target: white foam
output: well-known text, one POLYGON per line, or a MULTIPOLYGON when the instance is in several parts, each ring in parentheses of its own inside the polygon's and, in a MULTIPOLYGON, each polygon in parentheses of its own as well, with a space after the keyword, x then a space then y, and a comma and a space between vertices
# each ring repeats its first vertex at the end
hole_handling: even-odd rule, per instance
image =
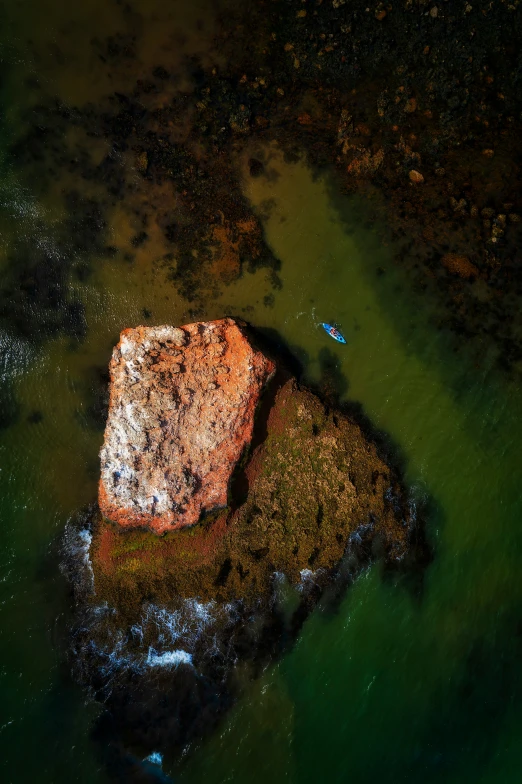
POLYGON ((79 529, 74 526, 70 521, 66 525, 64 537, 64 548, 66 556, 61 568, 67 574, 71 567, 76 573, 78 562, 83 568, 83 575, 80 579, 84 589, 87 588, 89 592, 94 593, 94 574, 90 554, 90 549, 92 541, 92 534, 87 528, 79 529))
POLYGON ((163 755, 159 752, 153 752, 142 761, 147 762, 149 762, 160 767, 162 766, 163 760, 163 755))
POLYGON ((186 608, 205 624, 210 623, 214 618, 213 610, 215 607, 215 600, 206 603, 202 603, 195 599, 188 599, 186 602, 186 608))
POLYGON ((202 603, 195 599, 186 599, 180 608, 170 612, 164 607, 152 604, 148 605, 142 617, 142 625, 144 629, 150 624, 154 624, 157 630, 158 642, 164 642, 177 643, 181 641, 186 645, 190 646, 195 644, 209 625, 215 621, 215 602, 202 603))
POLYGON ((186 664, 192 666, 192 655, 183 649, 179 649, 159 654, 152 648, 149 648, 146 664, 150 667, 160 666, 165 667, 176 667, 182 664, 186 664))
POLYGON ((315 571, 308 569, 304 569, 300 571, 300 581, 297 587, 298 591, 303 591, 311 588, 316 585, 319 577, 324 575, 325 570, 322 568, 320 568, 315 571))
MULTIPOLYGON (((91 640, 90 647, 99 659, 100 671, 109 684, 113 677, 123 670, 131 670, 138 674, 155 667, 178 667, 181 663, 194 667, 193 657, 204 642, 207 654, 224 655, 213 627, 218 623, 229 620, 235 622, 238 616, 238 606, 235 602, 220 607, 213 601, 205 603, 194 598, 185 600, 174 611, 152 603, 145 607, 139 620, 126 630, 122 628, 109 630, 104 642, 100 645, 91 640)), ((116 613, 115 609, 103 604, 91 610, 91 618, 96 624, 107 613, 116 613)))

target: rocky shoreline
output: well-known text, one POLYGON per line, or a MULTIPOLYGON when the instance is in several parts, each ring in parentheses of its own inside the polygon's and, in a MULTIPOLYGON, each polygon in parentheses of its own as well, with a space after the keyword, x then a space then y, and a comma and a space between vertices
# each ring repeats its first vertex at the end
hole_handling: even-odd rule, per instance
MULTIPOLYGON (((308 613, 319 603, 326 607, 337 599, 362 568, 376 559, 396 570, 426 555, 421 517, 399 474, 354 418, 300 385, 276 356, 268 357, 252 344, 253 333, 243 324, 228 319, 176 328, 140 328, 124 332, 112 359, 111 402, 101 465, 107 465, 107 452, 118 447, 121 468, 131 440, 122 451, 122 432, 139 446, 142 432, 152 430, 155 418, 164 417, 165 389, 184 389, 183 371, 191 381, 202 339, 208 349, 217 345, 206 338, 235 334, 235 352, 226 354, 229 373, 255 358, 266 384, 244 454, 235 453, 225 507, 219 499, 194 525, 151 526, 147 513, 140 521, 130 506, 128 527, 121 504, 111 520, 96 507, 67 529, 65 550, 77 600, 77 619, 72 633, 70 659, 76 677, 105 708, 100 721, 119 754, 176 750, 211 730, 241 692, 241 679, 254 676, 291 646, 308 613), (119 410, 128 406, 128 393, 140 380, 141 411, 133 411, 134 431, 117 429, 119 410), (143 375, 139 380, 132 360, 129 375, 120 375, 119 362, 140 356, 143 375), (184 370, 164 375, 168 354, 180 360, 184 370), (158 333, 162 335, 163 366, 158 361, 158 333), (133 343, 132 350, 125 351, 125 341, 133 343)), ((192 476, 208 469, 208 453, 197 464, 198 442, 213 424, 208 415, 200 419, 198 430, 183 438, 178 430, 169 444, 185 443, 181 465, 192 459, 192 476)), ((199 392, 183 402, 179 395, 178 423, 188 422, 195 398, 201 411, 217 391, 207 383, 214 372, 212 352, 208 354, 208 379, 202 371, 198 374, 199 392)), ((142 481, 133 481, 141 494, 157 460, 149 438, 134 466, 142 481)), ((235 434, 245 432, 242 418, 229 420, 225 411, 229 443, 237 442, 235 434)), ((107 504, 107 476, 100 483, 101 509, 110 515, 114 508, 107 504)), ((168 455, 171 462, 170 488, 176 487, 176 452, 170 445, 168 455)), ((202 476, 193 488, 194 497, 206 482, 202 476)))

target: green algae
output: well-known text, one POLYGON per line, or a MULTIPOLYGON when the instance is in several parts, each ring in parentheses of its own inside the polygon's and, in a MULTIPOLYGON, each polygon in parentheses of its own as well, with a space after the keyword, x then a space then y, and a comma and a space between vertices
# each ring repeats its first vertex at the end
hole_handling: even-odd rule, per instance
POLYGON ((113 547, 111 551, 111 558, 117 558, 123 555, 127 555, 135 551, 144 552, 154 549, 161 545, 161 540, 153 534, 147 531, 133 531, 126 534, 128 535, 118 537, 117 542, 113 547))

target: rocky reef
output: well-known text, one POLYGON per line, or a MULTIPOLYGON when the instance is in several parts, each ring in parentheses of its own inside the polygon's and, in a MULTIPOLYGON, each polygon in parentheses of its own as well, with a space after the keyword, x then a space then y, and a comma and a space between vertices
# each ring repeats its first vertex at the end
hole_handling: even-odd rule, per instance
POLYGON ((138 328, 124 331, 112 357, 110 407, 103 449, 99 505, 67 529, 67 549, 76 589, 78 614, 71 645, 71 659, 76 676, 106 708, 99 722, 120 753, 178 749, 212 728, 240 691, 239 675, 250 678, 291 644, 307 615, 318 601, 334 601, 363 566, 376 558, 394 566, 403 563, 419 530, 414 503, 382 450, 354 418, 300 385, 280 361, 259 349, 247 325, 226 319, 180 327, 138 328))
MULTIPOLYGON (((472 355, 478 367, 493 360, 505 372, 518 378, 522 369, 520 244, 522 228, 522 201, 520 192, 521 38, 522 22, 518 1, 492 0, 487 7, 411 0, 371 6, 361 0, 307 3, 296 0, 278 0, 266 2, 228 3, 221 10, 208 56, 186 60, 186 86, 180 88, 175 43, 157 49, 158 62, 145 71, 137 40, 96 35, 91 39, 92 57, 120 76, 121 88, 95 102, 71 107, 41 83, 25 110, 23 130, 9 147, 9 156, 32 188, 36 182, 43 193, 52 190, 60 171, 64 221, 43 245, 35 240, 48 230, 40 220, 35 232, 11 243, 0 289, 0 321, 21 336, 37 342, 59 333, 80 342, 88 333, 85 306, 68 283, 91 275, 98 258, 132 265, 154 253, 175 294, 187 301, 186 319, 195 320, 206 315, 217 293, 248 270, 266 267, 274 290, 281 286, 280 263, 264 238, 262 222, 244 195, 243 176, 261 177, 268 167, 270 146, 276 143, 290 161, 301 157, 317 170, 333 172, 340 191, 364 196, 368 224, 376 223, 415 300, 437 301, 436 328, 448 333, 455 350, 472 355), (131 213, 131 232, 115 231, 114 203, 131 213), (112 152, 100 158, 91 153, 92 139, 102 140, 112 152)), ((150 303, 144 303, 144 318, 151 318, 150 303)))

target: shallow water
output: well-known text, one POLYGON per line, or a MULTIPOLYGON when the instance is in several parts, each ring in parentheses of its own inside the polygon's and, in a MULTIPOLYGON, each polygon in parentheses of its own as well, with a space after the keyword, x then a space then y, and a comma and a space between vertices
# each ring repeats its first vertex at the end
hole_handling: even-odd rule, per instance
MULTIPOLYGON (((212 781, 375 781, 518 782, 518 741, 522 727, 520 665, 522 647, 520 562, 521 557, 519 470, 522 438, 520 391, 490 369, 487 360, 477 369, 431 321, 437 303, 415 298, 381 239, 381 227, 371 225, 361 202, 340 197, 328 175, 310 171, 304 161, 288 164, 275 146, 249 152, 265 159, 265 176, 248 177, 245 157, 236 162, 243 172, 244 192, 262 217, 268 242, 281 263, 281 288, 275 290, 267 270, 247 273, 208 302, 198 318, 216 318, 228 312, 245 318, 258 327, 276 330, 303 363, 307 378, 317 381, 324 366, 335 369, 344 398, 360 403, 375 425, 389 435, 405 462, 406 478, 417 499, 431 498, 429 537, 435 552, 422 584, 383 575, 378 563, 360 576, 335 614, 315 612, 292 651, 257 683, 246 685, 246 695, 213 737, 188 753, 175 772, 183 782, 212 781), (317 324, 334 319, 342 326, 348 345, 336 345, 317 324)), ((153 236, 130 264, 120 258, 93 258, 91 275, 68 284, 86 308, 87 335, 80 343, 62 334, 41 344, 5 335, 0 339, 2 379, 8 391, 1 400, 13 423, 0 431, 2 479, 1 673, 0 764, 4 781, 105 781, 88 732, 97 710, 70 681, 60 646, 70 601, 57 568, 56 542, 69 516, 95 498, 102 429, 92 409, 99 377, 121 328, 142 323, 144 307, 156 323, 184 323, 191 305, 179 295, 162 260, 162 238, 153 236)), ((206 50, 216 20, 208 4, 153 4, 128 14, 119 4, 91 3, 64 13, 61 2, 21 3, 10 11, 2 48, 9 66, 2 99, 9 108, 2 134, 9 139, 23 132, 27 108, 40 99, 26 79, 37 74, 47 90, 72 103, 101 100, 108 91, 127 88, 141 71, 156 66, 160 50, 186 87, 183 55, 206 50), (92 55, 101 18, 105 36, 121 31, 137 40, 138 59, 111 65, 92 55)), ((70 170, 54 171, 55 183, 31 182, 31 163, 15 168, 6 159, 1 200, 2 264, 19 243, 53 245, 63 210, 59 189, 71 185, 70 170)), ((135 231, 131 204, 107 205, 108 232, 114 245, 124 245, 135 231)), ((152 212, 167 196, 157 188, 147 194, 152 212)), ((104 141, 78 141, 96 158, 104 141)), ((90 197, 95 185, 75 182, 90 197)))
POLYGON ((280 176, 276 184, 258 179, 247 188, 257 206, 269 198, 275 201, 267 221, 267 236, 282 263, 283 286, 264 324, 275 323, 290 343, 309 352, 308 372, 314 378, 325 341, 316 321, 337 317, 349 342, 347 346, 326 345, 338 358, 349 385, 347 398, 361 402, 374 423, 391 435, 406 459, 407 478, 420 497, 425 493, 436 502, 429 533, 436 553, 419 597, 402 584, 382 579, 377 566, 367 571, 351 589, 338 614, 331 617, 316 613, 308 622, 295 650, 257 685, 251 697, 240 705, 222 733, 192 757, 181 780, 239 781, 289 778, 296 781, 337 780, 375 781, 381 775, 392 781, 438 780, 485 781, 518 779, 518 763, 505 767, 521 716, 516 708, 519 689, 518 658, 520 650, 518 565, 522 540, 516 524, 521 508, 518 474, 520 448, 518 391, 488 373, 466 365, 465 357, 449 354, 447 337, 428 328, 429 307, 421 312, 407 297, 387 251, 371 231, 362 231, 355 204, 332 205, 324 180, 313 180, 304 165, 286 165, 276 157, 272 164, 280 176), (276 753, 262 754, 262 743, 275 743, 276 753))

